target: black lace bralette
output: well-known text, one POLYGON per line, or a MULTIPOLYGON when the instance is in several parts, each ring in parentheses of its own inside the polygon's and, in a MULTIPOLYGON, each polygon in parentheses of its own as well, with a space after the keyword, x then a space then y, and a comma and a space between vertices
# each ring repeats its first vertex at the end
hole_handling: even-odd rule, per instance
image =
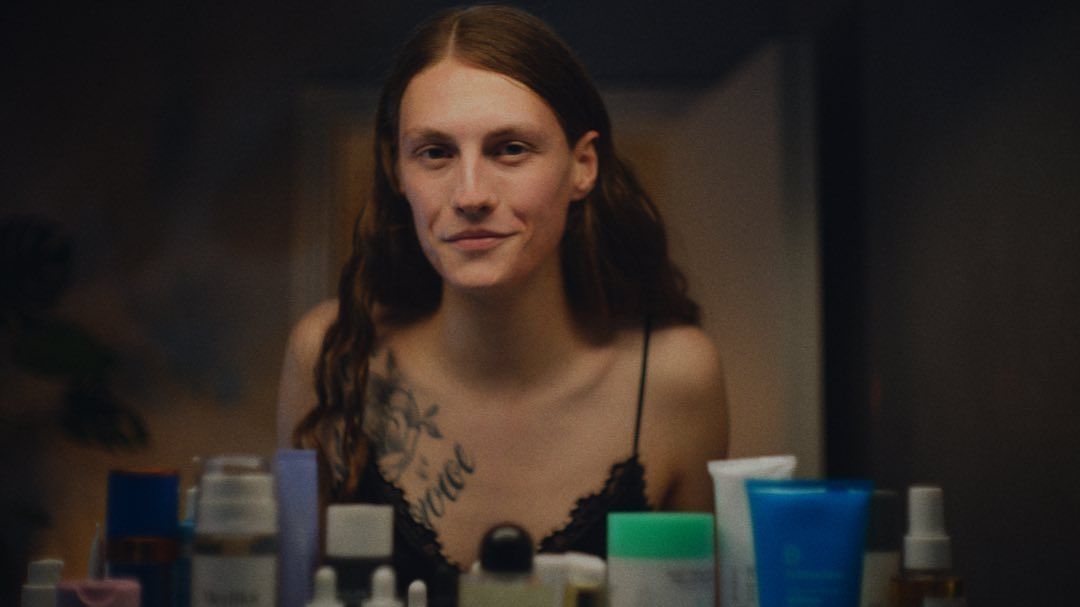
MULTIPOLYGON (((459 567, 446 557, 437 533, 414 517, 402 489, 385 478, 378 467, 373 449, 369 447, 367 461, 355 493, 349 501, 391 505, 394 510, 394 542, 392 564, 395 570, 399 594, 404 596, 408 585, 415 579, 423 579, 428 587, 429 604, 433 607, 456 607, 459 567)), ((539 546, 540 552, 559 553, 570 551, 586 552, 606 559, 607 543, 607 515, 611 512, 652 510, 645 493, 644 468, 638 458, 638 441, 640 432, 651 323, 646 319, 644 326, 644 336, 632 454, 625 460, 613 464, 607 479, 599 491, 579 498, 570 513, 568 523, 541 539, 539 546)))
MULTIPOLYGON (((404 597, 408 584, 415 579, 423 579, 428 586, 429 602, 433 607, 456 604, 458 566, 446 557, 437 532, 415 518, 401 488, 383 477, 371 453, 368 461, 352 501, 367 503, 388 504, 394 508, 394 550, 392 564, 396 573, 399 593, 404 597)), ((570 551, 585 552, 606 558, 607 538, 607 516, 609 512, 651 510, 645 492, 644 469, 635 453, 628 458, 612 465, 610 473, 601 490, 579 498, 570 513, 568 523, 545 537, 539 543, 539 552, 560 553, 570 551)))

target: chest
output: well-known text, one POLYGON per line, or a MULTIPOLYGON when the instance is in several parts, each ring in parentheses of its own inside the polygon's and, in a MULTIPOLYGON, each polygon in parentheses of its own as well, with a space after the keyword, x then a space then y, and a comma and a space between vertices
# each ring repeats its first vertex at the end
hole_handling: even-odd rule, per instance
MULTIPOLYGON (((536 542, 567 525, 578 500, 603 491, 612 478, 613 467, 626 462, 634 452, 635 431, 638 420, 638 374, 631 369, 612 369, 602 376, 516 397, 476 395, 446 382, 414 379, 396 364, 372 374, 364 425, 383 476, 401 489, 414 518, 437 532, 447 557, 466 567, 476 558, 478 540, 489 527, 509 520, 525 526, 536 542)), ((663 491, 662 480, 649 491, 658 495, 663 491)))

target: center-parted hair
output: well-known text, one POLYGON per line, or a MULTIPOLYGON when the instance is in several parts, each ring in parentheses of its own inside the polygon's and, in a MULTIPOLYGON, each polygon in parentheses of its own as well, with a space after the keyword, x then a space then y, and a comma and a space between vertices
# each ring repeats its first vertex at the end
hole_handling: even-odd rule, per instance
POLYGON ((362 423, 370 357, 376 344, 376 322, 403 323, 434 313, 441 301, 442 281, 421 250, 409 203, 401 194, 396 179, 400 108, 405 89, 418 73, 446 58, 508 76, 530 88, 552 108, 571 147, 589 130, 600 133, 594 143, 598 160, 597 184, 585 198, 571 204, 559 251, 566 293, 575 321, 595 335, 649 317, 655 323, 699 323, 699 307, 687 297, 685 279, 668 256, 666 233, 656 206, 644 191, 630 168, 616 155, 610 121, 602 99, 575 54, 543 21, 519 9, 485 5, 442 11, 420 26, 399 52, 381 91, 375 121, 375 170, 370 200, 363 205, 355 226, 351 254, 341 273, 338 316, 326 333, 316 371, 317 405, 295 428, 293 444, 320 451, 332 499, 345 499, 354 492, 368 454, 362 423))

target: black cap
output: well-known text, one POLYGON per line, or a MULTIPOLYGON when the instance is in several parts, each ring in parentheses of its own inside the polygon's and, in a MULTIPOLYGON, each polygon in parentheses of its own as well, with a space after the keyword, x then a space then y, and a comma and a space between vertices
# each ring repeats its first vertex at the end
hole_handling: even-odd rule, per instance
POLYGON ((480 559, 482 569, 489 572, 512 573, 527 573, 532 570, 533 552, 532 538, 526 530, 520 526, 512 523, 503 523, 493 527, 484 535, 480 549, 480 559))

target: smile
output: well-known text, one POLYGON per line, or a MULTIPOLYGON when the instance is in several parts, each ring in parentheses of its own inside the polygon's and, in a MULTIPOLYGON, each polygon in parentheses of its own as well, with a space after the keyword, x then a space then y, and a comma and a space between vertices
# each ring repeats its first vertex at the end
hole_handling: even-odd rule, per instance
POLYGON ((467 251, 480 251, 489 249, 495 247, 512 234, 499 233, 486 230, 466 230, 452 235, 442 240, 447 243, 460 250, 467 251))

